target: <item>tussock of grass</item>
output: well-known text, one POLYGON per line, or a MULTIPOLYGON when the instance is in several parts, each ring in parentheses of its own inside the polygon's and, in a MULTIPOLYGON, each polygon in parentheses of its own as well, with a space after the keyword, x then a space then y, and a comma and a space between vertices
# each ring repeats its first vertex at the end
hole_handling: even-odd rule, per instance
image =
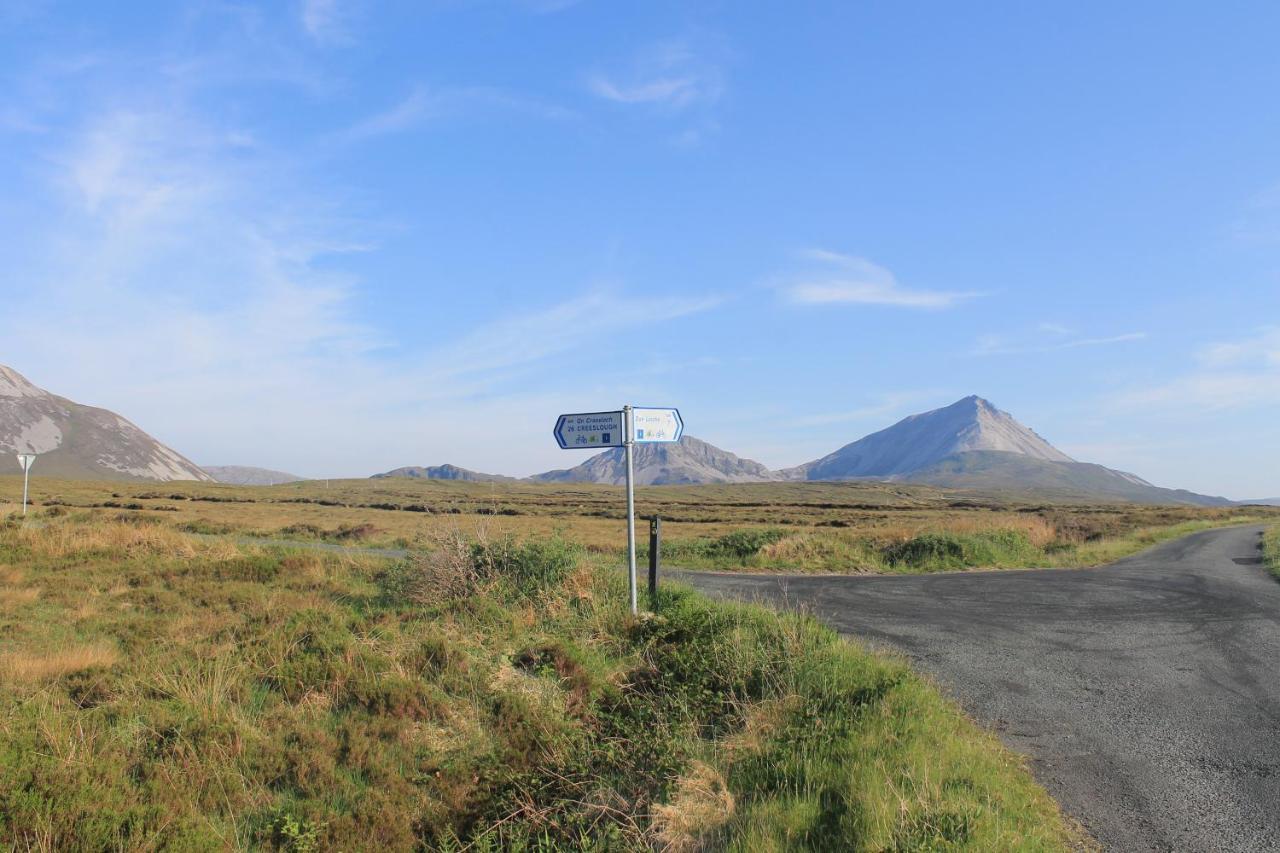
POLYGON ((0 846, 50 848, 505 850, 1062 849, 1072 841, 1055 806, 1019 763, 900 662, 868 653, 807 618, 709 601, 681 587, 663 590, 658 616, 627 614, 623 580, 610 564, 561 539, 445 539, 430 553, 393 564, 243 548, 233 555, 199 540, 182 542, 125 525, 65 518, 38 530, 0 529, 0 564, 22 565, 21 581, 45 590, 18 615, 0 611, 0 630, 10 640, 0 685, 0 846))

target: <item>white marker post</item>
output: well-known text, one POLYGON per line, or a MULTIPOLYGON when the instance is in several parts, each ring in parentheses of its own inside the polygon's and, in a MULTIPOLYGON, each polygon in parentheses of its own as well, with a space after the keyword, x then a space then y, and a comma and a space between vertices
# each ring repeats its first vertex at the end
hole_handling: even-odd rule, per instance
POLYGON ((640 443, 677 442, 683 433, 683 422, 676 409, 634 408, 627 404, 621 411, 568 414, 560 415, 553 432, 561 449, 597 449, 615 447, 624 447, 626 475, 628 558, 628 571, 630 610, 634 616, 638 611, 637 573, 635 535, 634 462, 634 444, 640 443))
POLYGON ((30 469, 36 458, 35 454, 19 453, 17 456, 19 463, 23 470, 24 476, 22 507, 23 516, 25 517, 27 513, 28 495, 29 473, 30 469))

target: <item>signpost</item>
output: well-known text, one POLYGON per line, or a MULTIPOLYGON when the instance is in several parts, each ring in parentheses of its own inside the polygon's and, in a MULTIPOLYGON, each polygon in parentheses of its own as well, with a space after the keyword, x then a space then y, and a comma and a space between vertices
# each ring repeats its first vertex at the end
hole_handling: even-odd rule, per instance
POLYGON ((555 438, 562 449, 596 449, 620 446, 624 447, 626 478, 629 595, 631 614, 637 614, 637 577, 635 527, 634 472, 633 450, 635 443, 677 442, 683 433, 683 422, 676 408, 634 408, 627 404, 621 411, 567 414, 560 416, 554 429, 555 438))
POLYGON ((21 453, 17 455, 19 463, 23 470, 24 474, 23 498, 22 507, 23 515, 27 515, 29 472, 36 458, 35 454, 21 453))

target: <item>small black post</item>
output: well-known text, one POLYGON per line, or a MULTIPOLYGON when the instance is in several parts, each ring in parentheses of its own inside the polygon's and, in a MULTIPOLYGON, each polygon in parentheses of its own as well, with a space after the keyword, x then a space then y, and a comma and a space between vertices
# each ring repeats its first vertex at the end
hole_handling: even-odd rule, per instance
POLYGON ((650 520, 649 553, 649 591, 652 605, 656 607, 658 584, 658 573, 660 561, 661 527, 661 518, 657 515, 653 515, 650 520))

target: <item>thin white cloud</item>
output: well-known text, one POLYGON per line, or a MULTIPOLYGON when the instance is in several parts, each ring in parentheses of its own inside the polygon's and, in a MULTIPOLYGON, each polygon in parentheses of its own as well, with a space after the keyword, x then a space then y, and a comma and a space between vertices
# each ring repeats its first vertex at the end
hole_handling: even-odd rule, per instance
POLYGON ((542 100, 490 87, 478 86, 454 87, 433 87, 417 86, 409 94, 387 109, 364 118, 335 134, 334 138, 342 142, 353 143, 390 134, 410 131, 435 120, 475 113, 517 113, 548 120, 568 119, 574 117, 574 112, 542 100))
POLYGON ((1024 334, 1011 338, 1001 335, 987 335, 979 338, 974 349, 974 355, 998 355, 1047 353, 1077 349, 1099 347, 1145 340, 1148 336, 1146 332, 1137 331, 1108 336, 1092 337, 1078 337, 1070 329, 1054 324, 1041 324, 1035 334, 1024 334))
POLYGON ((724 76, 719 63, 712 60, 683 40, 670 40, 653 45, 640 53, 629 69, 610 72, 597 71, 587 76, 587 88, 598 97, 623 105, 648 105, 676 114, 699 104, 710 105, 720 98, 724 89, 724 76))
POLYGON ((1155 407, 1199 412, 1254 408, 1264 406, 1280 406, 1280 327, 1266 327, 1243 339, 1212 344, 1198 350, 1193 357, 1196 366, 1188 372, 1165 383, 1146 388, 1134 388, 1116 395, 1113 401, 1124 407, 1155 407))
POLYGON ((467 377, 469 388, 480 378, 495 379, 514 369, 541 363, 555 356, 572 351, 612 333, 676 319, 716 308, 724 300, 714 296, 691 298, 642 298, 630 297, 616 290, 600 290, 566 300, 541 311, 498 320, 474 330, 461 339, 431 354, 429 373, 434 382, 467 377))
POLYGON ((857 304, 920 309, 945 309, 978 295, 971 292, 912 289, 903 287, 889 270, 863 258, 822 250, 809 250, 802 255, 818 269, 789 277, 780 290, 790 302, 803 305, 857 304))

